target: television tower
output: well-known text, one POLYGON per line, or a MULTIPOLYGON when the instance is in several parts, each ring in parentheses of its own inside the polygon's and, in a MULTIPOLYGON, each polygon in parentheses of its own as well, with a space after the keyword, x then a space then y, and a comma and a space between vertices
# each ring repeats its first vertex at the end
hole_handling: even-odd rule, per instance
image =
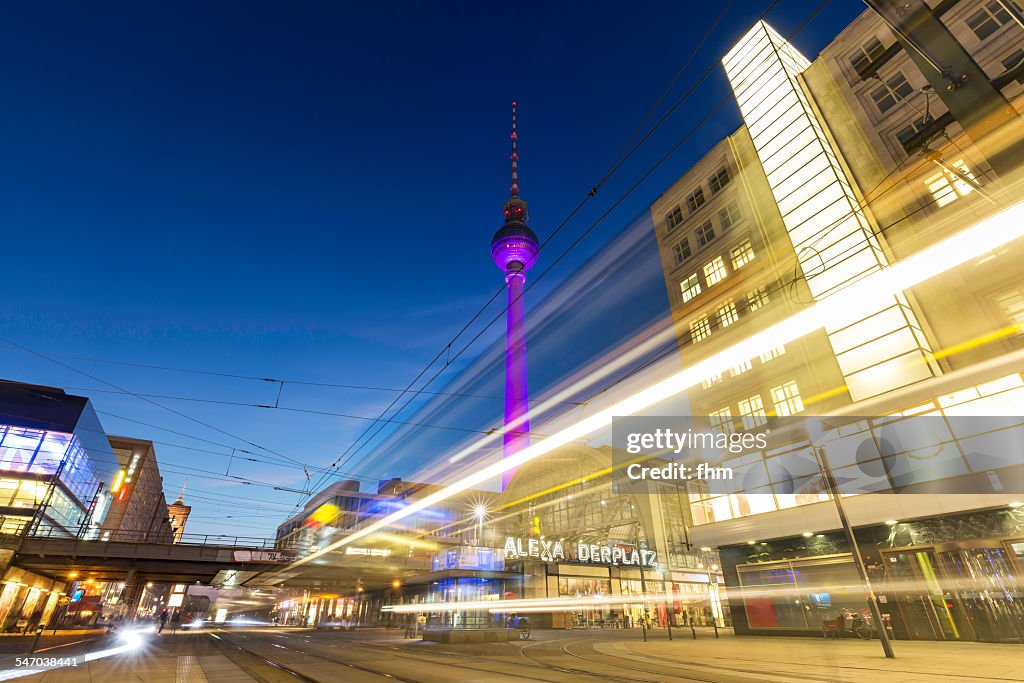
MULTIPOLYGON (((491 255, 496 265, 504 271, 508 297, 505 364, 506 375, 505 388, 503 457, 510 457, 530 445, 528 378, 524 323, 525 315, 524 300, 525 274, 534 264, 539 248, 537 236, 527 225, 527 204, 519 195, 516 114, 516 103, 512 102, 512 140, 510 197, 504 204, 504 224, 494 235, 491 245, 491 255)), ((502 491, 507 487, 514 473, 512 469, 502 475, 502 491)))

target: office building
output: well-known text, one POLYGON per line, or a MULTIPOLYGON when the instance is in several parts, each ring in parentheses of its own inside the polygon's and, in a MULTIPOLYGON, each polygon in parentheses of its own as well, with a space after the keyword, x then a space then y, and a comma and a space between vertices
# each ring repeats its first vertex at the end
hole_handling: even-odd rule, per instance
MULTIPOLYGON (((997 431, 1012 440, 1012 417, 1024 415, 1024 266, 1019 245, 1011 243, 899 294, 879 300, 859 319, 762 352, 688 392, 694 414, 721 431, 752 430, 792 416, 849 416, 842 429, 802 437, 726 462, 738 476, 729 492, 690 484, 691 543, 719 550, 737 634, 821 634, 821 620, 865 605, 864 593, 815 454, 831 460, 839 480, 872 478, 872 488, 844 502, 888 626, 899 639, 1024 641, 1024 604, 1019 576, 1024 568, 1024 521, 1011 467, 995 466, 973 446, 996 429, 963 416, 1009 416, 997 431), (886 440, 885 431, 924 417, 940 421, 947 436, 928 455, 886 440), (929 481, 955 478, 974 482, 962 494, 936 493, 929 481), (845 448, 853 439, 861 445, 852 456, 845 448)), ((1020 201, 1024 151, 1021 116, 1024 106, 1024 29, 1005 2, 910 2, 902 12, 866 10, 811 62, 768 24, 758 22, 722 60, 745 125, 713 148, 650 207, 683 361, 688 366, 847 288, 1020 201)))

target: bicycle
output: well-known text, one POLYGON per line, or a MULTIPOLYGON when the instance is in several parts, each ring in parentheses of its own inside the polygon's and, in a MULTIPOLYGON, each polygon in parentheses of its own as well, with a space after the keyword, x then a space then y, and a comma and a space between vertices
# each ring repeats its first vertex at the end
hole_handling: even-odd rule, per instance
POLYGON ((864 640, 872 638, 874 630, 868 617, 861 613, 850 610, 843 610, 842 614, 835 619, 829 620, 823 620, 823 637, 828 638, 833 637, 838 639, 844 633, 849 632, 864 640))

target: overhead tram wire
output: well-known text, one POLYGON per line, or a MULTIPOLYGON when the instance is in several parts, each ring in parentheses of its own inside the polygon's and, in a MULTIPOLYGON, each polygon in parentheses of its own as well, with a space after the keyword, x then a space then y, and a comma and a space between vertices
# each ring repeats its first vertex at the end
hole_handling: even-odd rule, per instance
MULTIPOLYGON (((328 411, 299 408, 286 406, 250 403, 245 402, 156 394, 139 393, 110 389, 101 389, 86 387, 67 387, 68 390, 85 392, 110 393, 157 398, 167 400, 176 400, 230 406, 285 411, 365 421, 374 421, 378 418, 328 411)), ((490 430, 475 429, 452 426, 410 422, 395 422, 399 424, 434 429, 458 431, 467 433, 488 434, 490 430)))
MULTIPOLYGON (((553 231, 540 245, 541 250, 568 224, 590 199, 594 197, 600 189, 622 166, 667 120, 696 90, 721 64, 717 62, 706 70, 697 80, 629 151, 613 164, 587 194, 556 227, 553 231)), ((411 391, 413 387, 422 377, 465 331, 490 305, 506 289, 502 287, 497 290, 488 301, 455 336, 420 372, 399 396, 381 412, 379 419, 383 418, 405 393, 411 391)), ((371 424, 353 441, 332 465, 332 468, 342 462, 347 462, 346 458, 350 459, 349 453, 359 444, 374 425, 371 424)), ((832 1, 826 0, 794 33, 798 32, 832 1)), ((766 10, 761 13, 759 21, 774 9, 779 0, 773 0, 766 10)), ((717 24, 717 20, 707 30, 701 40, 702 44, 717 24)), ((326 477, 321 477, 311 490, 316 490, 323 482, 326 477)), ((382 426, 363 444, 367 443, 383 430, 382 426)), ((472 342, 480 338, 482 333, 475 336, 472 342)), ((442 368, 441 372, 449 366, 447 362, 442 368)), ((468 348, 468 344, 463 347, 463 351, 468 348)), ((493 320, 487 327, 493 325, 493 320)), ((672 80, 678 80, 678 76, 672 80)), ((635 132, 632 138, 636 136, 635 132)))
MULTIPOLYGON (((573 249, 658 168, 669 158, 703 125, 723 106, 733 97, 729 94, 720 101, 666 153, 652 166, 607 210, 566 248, 557 258, 527 284, 520 298, 573 249)), ((652 130, 639 141, 630 154, 650 136, 686 98, 694 92, 697 86, 720 66, 720 61, 704 73, 696 84, 687 91, 659 121, 652 130)), ((510 303, 454 355, 455 360, 459 357, 492 326, 503 317, 512 303, 510 303)), ((332 466, 342 466, 380 432, 390 422, 384 421, 374 434, 365 442, 348 455, 352 448, 347 449, 332 466)), ((822 11, 830 4, 831 0, 826 0, 807 17, 786 39, 791 39, 800 32, 822 11)), ((429 386, 448 366, 441 367, 424 386, 429 386)), ((418 394, 414 393, 412 398, 399 409, 398 414, 414 400, 418 394)), ((773 3, 769 9, 762 14, 763 18, 777 3, 773 3)), ((550 241, 553 235, 542 243, 541 248, 550 241)), ((313 491, 320 485, 319 481, 313 488, 313 491)))
MULTIPOLYGON (((114 360, 78 355, 48 353, 53 357, 118 366, 151 369, 172 372, 176 372, 287 385, 319 387, 381 392, 400 393, 404 390, 394 387, 387 387, 368 385, 338 383, 266 377, 252 375, 236 374, 217 371, 114 360)), ((492 400, 504 400, 503 396, 447 391, 425 391, 423 394, 492 400)), ((16 348, 2 350, 14 353, 30 353, 16 348)))
MULTIPOLYGON (((205 449, 199 449, 178 444, 149 440, 152 444, 160 444, 171 447, 187 449, 238 460, 290 468, 302 471, 308 475, 308 471, 325 472, 326 468, 315 466, 298 465, 266 459, 261 459, 244 455, 259 455, 243 449, 239 449, 215 442, 204 440, 212 444, 235 451, 234 453, 222 453, 205 449)), ((96 411, 97 413, 114 417, 157 429, 166 430, 161 427, 104 411, 96 411)), ((11 383, 7 388, 43 398, 49 397, 28 387, 20 387, 11 383)), ((375 482, 379 479, 345 472, 336 472, 344 476, 369 482, 375 482)), ((77 429, 98 433, 109 439, 112 435, 105 430, 78 425, 77 429)), ((120 465, 119 461, 98 458, 93 455, 89 458, 94 461, 120 465)), ((100 450, 100 452, 116 458, 116 454, 111 450, 100 450)), ((201 438, 171 430, 167 430, 180 435, 196 439, 201 438)), ((28 416, 7 413, 11 417, 28 419, 28 416)), ((165 461, 163 467, 173 466, 165 461)), ((245 477, 235 476, 237 480, 245 477)), ((51 452, 44 448, 42 452, 51 452)), ((221 477, 232 477, 226 474, 221 477)))
POLYGON ((113 383, 32 349, 4 337, 0 337, 0 341, 20 349, 93 380, 131 395, 145 402, 207 428, 230 437, 248 445, 273 454, 284 459, 293 461, 298 464, 302 463, 280 453, 215 426, 153 400, 127 390, 113 383))

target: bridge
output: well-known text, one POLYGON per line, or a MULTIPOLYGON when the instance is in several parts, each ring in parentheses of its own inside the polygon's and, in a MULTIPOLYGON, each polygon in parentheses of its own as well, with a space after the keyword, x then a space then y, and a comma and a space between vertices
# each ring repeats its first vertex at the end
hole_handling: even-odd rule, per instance
POLYGON ((237 573, 260 573, 287 565, 292 557, 275 549, 271 540, 225 536, 200 536, 186 537, 179 543, 152 542, 139 535, 121 533, 102 541, 44 535, 21 537, 7 536, 0 540, 0 546, 14 552, 9 564, 60 581, 66 581, 70 572, 99 581, 119 581, 131 575, 139 580, 169 583, 200 583, 210 585, 228 584, 237 573))

